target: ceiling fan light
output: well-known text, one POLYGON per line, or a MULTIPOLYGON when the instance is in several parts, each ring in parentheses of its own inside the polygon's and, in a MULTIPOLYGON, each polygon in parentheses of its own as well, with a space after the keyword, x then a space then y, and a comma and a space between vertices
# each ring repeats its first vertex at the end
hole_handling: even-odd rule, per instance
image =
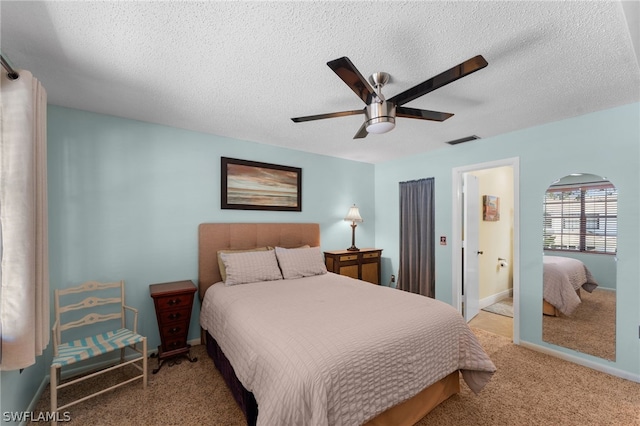
POLYGON ((392 130, 395 126, 395 118, 391 117, 380 117, 370 120, 367 124, 366 129, 368 133, 379 134, 387 133, 392 130))
POLYGON ((384 101, 382 102, 373 102, 367 105, 365 112, 366 120, 366 129, 367 133, 382 134, 391 131, 395 126, 395 116, 396 108, 394 104, 389 102, 384 101))

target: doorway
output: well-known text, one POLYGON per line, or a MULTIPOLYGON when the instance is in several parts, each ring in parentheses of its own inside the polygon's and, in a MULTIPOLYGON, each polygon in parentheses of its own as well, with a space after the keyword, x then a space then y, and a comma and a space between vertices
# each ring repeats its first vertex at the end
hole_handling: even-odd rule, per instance
MULTIPOLYGON (((519 157, 500 160, 456 168, 452 170, 453 207, 452 228, 452 250, 453 304, 468 321, 478 312, 477 306, 483 307, 493 298, 505 297, 505 289, 498 290, 507 273, 512 286, 513 308, 513 320, 506 324, 512 325, 513 343, 519 343, 519 157), (479 192, 472 195, 471 209, 467 206, 466 192, 474 188, 466 189, 465 184, 470 176, 479 181, 479 192), (486 213, 487 206, 491 206, 492 213, 478 219, 477 214, 478 204, 486 213), (499 204, 496 217, 495 204, 496 200, 499 204), (487 297, 486 292, 492 293, 487 297), (480 235, 477 228, 481 228, 480 235)), ((481 328, 484 321, 474 320, 474 324, 481 328)), ((494 314, 483 313, 477 317, 487 318, 494 314)), ((505 321, 497 321, 504 326, 505 321)))

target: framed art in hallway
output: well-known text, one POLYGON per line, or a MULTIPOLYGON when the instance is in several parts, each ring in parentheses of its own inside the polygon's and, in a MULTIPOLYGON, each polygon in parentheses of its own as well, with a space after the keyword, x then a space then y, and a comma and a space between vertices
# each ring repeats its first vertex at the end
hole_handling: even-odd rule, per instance
POLYGON ((289 211, 301 212, 301 179, 302 169, 295 167, 230 158, 221 157, 221 209, 258 210, 289 211))
POLYGON ((500 217, 499 206, 499 197, 495 196, 487 195, 483 195, 483 221, 499 221, 500 217))

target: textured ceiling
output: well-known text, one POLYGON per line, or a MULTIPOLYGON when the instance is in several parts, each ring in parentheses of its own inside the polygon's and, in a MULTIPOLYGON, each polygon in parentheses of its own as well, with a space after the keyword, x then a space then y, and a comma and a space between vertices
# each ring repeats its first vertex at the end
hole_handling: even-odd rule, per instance
POLYGON ((15 67, 27 69, 43 82, 52 104, 371 163, 375 163, 447 146, 444 142, 471 135, 487 137, 640 100, 640 69, 631 34, 637 34, 639 4, 601 1, 518 2, 459 2, 451 1, 409 2, 387 1, 361 2, 14 2, 1 1, 1 49, 15 67), (405 106, 455 113, 444 123, 399 118, 393 132, 352 140, 365 116, 359 115, 293 124, 292 117, 364 108, 364 104, 325 63, 346 55, 365 77, 380 70, 391 74, 391 81, 382 91, 388 98, 480 53, 490 63, 486 68, 415 100, 405 106))

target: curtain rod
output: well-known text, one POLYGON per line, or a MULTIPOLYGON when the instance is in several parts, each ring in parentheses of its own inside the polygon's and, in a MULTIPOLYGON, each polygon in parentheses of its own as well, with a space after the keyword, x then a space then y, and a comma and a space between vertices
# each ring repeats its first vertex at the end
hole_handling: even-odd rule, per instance
POLYGON ((7 71, 7 75, 9 79, 14 80, 19 78, 19 74, 14 70, 8 62, 4 55, 0 54, 0 61, 3 68, 7 71))

